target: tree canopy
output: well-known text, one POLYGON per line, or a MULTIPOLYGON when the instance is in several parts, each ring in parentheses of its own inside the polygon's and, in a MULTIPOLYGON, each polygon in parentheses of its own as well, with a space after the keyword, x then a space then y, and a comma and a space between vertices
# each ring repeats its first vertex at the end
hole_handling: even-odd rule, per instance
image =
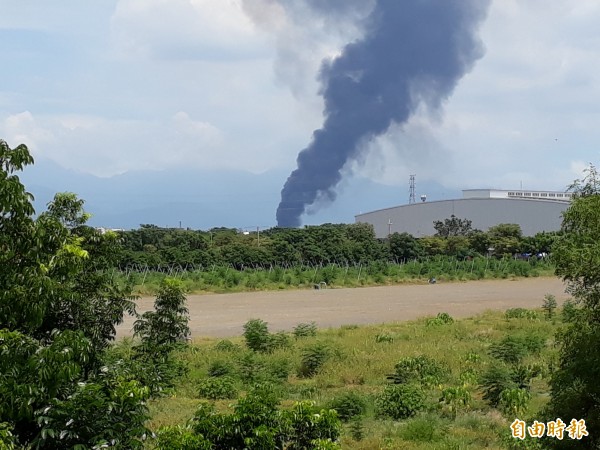
POLYGON ((600 180, 595 166, 589 165, 584 178, 575 182, 571 187, 574 194, 572 203, 563 216, 563 233, 554 244, 552 257, 556 266, 556 273, 567 282, 568 290, 574 297, 579 307, 570 318, 571 322, 558 338, 561 347, 559 364, 551 380, 552 396, 547 412, 548 417, 561 417, 568 419, 585 420, 589 435, 580 441, 563 442, 556 440, 547 442, 549 446, 557 448, 569 448, 596 449, 600 444, 600 347, 600 180))
POLYGON ((58 194, 48 206, 48 210, 34 217, 33 198, 20 181, 18 173, 34 161, 24 144, 11 149, 5 141, 0 140, 0 422, 13 436, 4 435, 0 444, 42 448, 88 448, 110 442, 121 448, 141 447, 145 429, 147 389, 135 380, 102 363, 104 350, 115 335, 115 326, 121 322, 125 311, 134 312, 129 291, 113 282, 106 269, 114 266, 117 235, 109 233, 104 235, 85 225, 88 216, 83 210, 83 202, 73 194, 58 194))

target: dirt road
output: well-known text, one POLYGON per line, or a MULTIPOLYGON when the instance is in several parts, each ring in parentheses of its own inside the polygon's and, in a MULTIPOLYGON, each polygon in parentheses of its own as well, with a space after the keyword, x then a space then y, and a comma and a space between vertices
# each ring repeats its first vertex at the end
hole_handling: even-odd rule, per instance
MULTIPOLYGON (((319 327, 330 327, 348 324, 374 324, 414 319, 444 311, 455 317, 467 317, 489 309, 500 310, 514 307, 539 308, 546 294, 554 294, 560 304, 569 296, 564 293, 564 284, 558 278, 528 278, 516 280, 492 280, 457 283, 441 283, 433 285, 407 285, 345 289, 277 291, 224 294, 189 295, 190 325, 193 337, 209 336, 214 337, 227 337, 241 335, 243 324, 250 319, 259 318, 268 322, 271 331, 291 330, 297 323, 315 321, 319 327)), ((130 336, 134 318, 128 317, 118 329, 117 336, 130 336)), ((138 311, 142 312, 152 308, 154 298, 143 298, 138 301, 138 311)))

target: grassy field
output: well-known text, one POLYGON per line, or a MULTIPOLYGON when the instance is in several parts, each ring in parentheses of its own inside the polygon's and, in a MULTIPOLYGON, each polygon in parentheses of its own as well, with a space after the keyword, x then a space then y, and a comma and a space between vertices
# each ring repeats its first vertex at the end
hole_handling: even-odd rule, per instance
MULTIPOLYGON (((189 370, 170 394, 151 402, 151 428, 156 431, 160 426, 183 424, 192 417, 200 402, 214 402, 221 411, 230 410, 236 399, 257 383, 268 383, 274 386, 285 408, 300 400, 312 400, 322 408, 335 408, 341 417, 358 415, 344 422, 341 442, 344 449, 501 449, 523 444, 510 437, 510 424, 516 417, 535 420, 548 399, 548 378, 557 355, 553 334, 562 326, 560 314, 548 320, 543 312, 517 309, 506 312, 488 312, 470 319, 453 320, 444 314, 415 321, 375 326, 346 326, 336 329, 314 330, 308 324, 294 333, 268 335, 272 350, 264 353, 250 350, 242 337, 224 341, 208 339, 197 341, 177 355, 189 370), (391 400, 384 395, 392 383, 385 377, 396 372, 394 367, 402 360, 407 368, 420 359, 434 368, 426 375, 421 374, 409 383, 422 394, 423 405, 406 418, 395 420, 384 413, 391 400), (519 403, 502 402, 494 408, 484 398, 482 384, 499 365, 513 371, 532 370, 533 376, 527 383, 530 401, 519 403)), ((122 346, 130 345, 130 341, 123 341, 122 346)))
POLYGON ((193 270, 186 270, 178 266, 165 267, 158 271, 138 268, 134 270, 128 269, 116 273, 120 280, 131 283, 137 295, 151 295, 155 294, 161 281, 168 276, 177 278, 181 280, 187 292, 192 293, 210 292, 217 293, 307 288, 316 285, 326 285, 330 287, 347 287, 370 286, 417 282, 434 278, 441 281, 462 281, 514 277, 547 276, 553 275, 555 269, 549 261, 485 258, 459 259, 448 257, 433 257, 427 260, 395 263, 374 262, 366 264, 353 265, 333 264, 313 266, 278 267, 259 267, 240 270, 225 266, 214 266, 193 270))

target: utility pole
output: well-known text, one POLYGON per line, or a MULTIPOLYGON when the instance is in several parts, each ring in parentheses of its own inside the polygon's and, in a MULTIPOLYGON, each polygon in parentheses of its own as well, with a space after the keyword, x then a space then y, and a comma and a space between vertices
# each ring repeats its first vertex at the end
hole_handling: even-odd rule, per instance
POLYGON ((392 223, 391 219, 392 218, 388 219, 388 239, 391 235, 391 227, 393 223, 392 223))
POLYGON ((409 185, 409 204, 415 204, 416 202, 415 189, 415 179, 416 175, 412 174, 411 176, 410 174, 409 185))

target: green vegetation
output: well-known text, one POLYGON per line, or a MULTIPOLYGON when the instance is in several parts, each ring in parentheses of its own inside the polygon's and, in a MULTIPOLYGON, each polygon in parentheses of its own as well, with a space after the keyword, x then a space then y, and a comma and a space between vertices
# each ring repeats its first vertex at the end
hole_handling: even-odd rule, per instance
POLYGON ((310 323, 301 323, 294 327, 293 334, 296 338, 309 337, 316 336, 317 332, 316 322, 312 322, 310 323))
POLYGON ((118 268, 121 280, 132 283, 140 293, 155 293, 162 278, 173 275, 181 279, 188 291, 223 292, 274 289, 344 287, 423 281, 432 278, 443 281, 551 275, 554 269, 546 256, 560 233, 540 233, 532 237, 523 237, 518 224, 499 224, 485 232, 472 229, 470 220, 453 217, 435 222, 436 236, 416 238, 406 233, 395 233, 384 239, 376 239, 373 229, 369 224, 327 224, 296 229, 275 228, 244 234, 235 229, 217 228, 205 231, 160 228, 153 225, 143 225, 137 230, 120 232, 123 250, 119 254, 118 268))
POLYGON ((404 262, 381 262, 361 263, 354 265, 341 265, 333 263, 327 265, 286 267, 246 268, 239 270, 230 267, 216 266, 200 269, 184 270, 178 266, 155 272, 143 267, 139 273, 130 269, 117 273, 121 284, 132 284, 136 291, 142 295, 155 294, 164 278, 175 277, 180 280, 187 292, 238 292, 242 291, 353 287, 377 285, 388 285, 406 283, 423 283, 432 277, 441 282, 520 277, 552 276, 554 268, 550 260, 500 258, 479 257, 460 259, 449 256, 435 256, 404 262))
POLYGON ((186 370, 173 354, 185 346, 180 340, 187 335, 187 313, 183 291, 177 280, 164 280, 158 290, 154 311, 139 316, 135 324, 136 341, 112 347, 116 327, 123 319, 125 312, 136 314, 130 286, 118 284, 112 275, 120 240, 115 233, 102 234, 85 225, 90 215, 83 211, 83 202, 72 193, 57 194, 44 212, 35 217, 30 196, 16 174, 34 161, 23 144, 13 149, 0 139, 0 448, 128 448, 143 448, 149 435, 147 401, 168 391, 186 370))
POLYGON ((128 289, 115 283, 109 272, 116 262, 112 249, 118 241, 114 232, 101 235, 84 224, 89 216, 82 210, 83 204, 74 194, 57 194, 46 210, 35 218, 30 196, 16 174, 34 161, 23 144, 13 149, 0 139, 0 400, 1 446, 23 448, 90 448, 114 443, 115 448, 141 448, 148 433, 145 425, 148 411, 145 401, 150 397, 150 389, 136 378, 129 369, 113 359, 107 357, 117 324, 121 322, 124 312, 133 312, 134 308, 128 289))
POLYGON ((407 235, 395 235, 384 241, 375 240, 370 227, 363 225, 309 227, 303 230, 267 230, 254 246, 230 230, 213 230, 208 247, 201 232, 162 230, 148 225, 130 234, 101 233, 85 225, 89 217, 75 193, 57 194, 46 210, 35 216, 31 199, 16 174, 34 161, 23 144, 13 149, 0 141, 0 448, 76 449, 113 448, 207 449, 472 448, 597 448, 600 442, 600 365, 600 179, 593 165, 573 187, 574 201, 565 213, 562 233, 525 239, 516 225, 502 223, 485 233, 471 229, 470 221, 454 217, 435 224, 438 235, 417 240, 407 235), (557 314, 557 300, 547 294, 539 312, 519 308, 457 321, 444 312, 415 322, 366 327, 351 326, 318 331, 313 324, 298 324, 293 333, 270 333, 266 322, 256 318, 245 325, 243 338, 189 343, 185 290, 195 286, 202 290, 340 286, 351 285, 395 283, 432 277, 442 280, 538 275, 551 267, 545 260, 504 257, 526 248, 547 252, 553 241, 553 262, 574 296, 557 314), (511 439, 509 426, 515 417, 546 422, 557 418, 585 420, 584 440, 544 438, 511 439), (130 272, 115 278, 115 268, 128 258, 147 258, 179 264, 192 255, 209 258, 211 269, 177 271, 175 278, 130 272), (155 310, 138 315, 130 292, 141 276, 156 291, 155 310), (115 328, 126 312, 135 315, 134 337, 114 344, 115 328), (492 247, 495 255, 481 256, 492 247))
POLYGON ((551 401, 547 410, 547 416, 561 415, 569 419, 585 420, 588 436, 580 442, 548 442, 548 447, 561 448, 578 448, 591 449, 600 447, 600 385, 598 381, 600 374, 600 311, 600 229, 600 176, 594 166, 590 165, 583 180, 576 180, 571 188, 574 198, 570 207, 563 215, 563 227, 564 234, 554 245, 556 273, 566 281, 575 301, 563 313, 563 318, 568 320, 569 325, 558 336, 560 355, 558 366, 552 377, 551 386, 551 401))
MULTIPOLYGON (((412 322, 384 325, 318 330, 315 335, 290 340, 290 347, 264 352, 251 350, 243 337, 222 341, 203 339, 178 354, 189 370, 176 385, 172 395, 150 401, 151 419, 148 426, 161 437, 161 428, 179 426, 179 433, 191 433, 197 412, 211 396, 197 390, 207 385, 216 386, 215 380, 226 378, 226 385, 235 387, 241 400, 249 394, 252 401, 256 385, 278 401, 277 414, 290 414, 298 403, 310 402, 314 411, 335 410, 339 420, 340 446, 351 449, 390 448, 427 449, 440 448, 505 449, 511 423, 516 416, 528 420, 541 419, 548 401, 550 373, 558 355, 552 336, 565 326, 558 313, 554 321, 545 320, 540 310, 509 319, 501 312, 489 312, 474 318, 447 320, 441 325, 431 326, 429 317, 412 322), (376 336, 392 336, 394 341, 378 340, 376 336), (283 376, 275 376, 281 369, 283 376)), ((211 400, 210 407, 220 418, 236 414, 236 402, 228 398, 211 400)))
MULTIPOLYGON (((518 256, 527 259, 539 253, 548 253, 560 233, 541 233, 531 237, 524 237, 518 224, 499 224, 485 231, 471 229, 471 221, 454 217, 433 223, 437 232, 435 236, 416 238, 406 233, 394 233, 385 239, 376 239, 371 225, 362 223, 348 224, 325 224, 317 226, 307 226, 301 229, 275 228, 245 233, 235 229, 217 228, 206 231, 185 229, 163 228, 146 224, 135 230, 120 232, 123 248, 119 256, 119 265, 123 270, 148 268, 153 271, 161 268, 198 269, 205 271, 214 267, 227 267, 238 270, 251 269, 271 269, 269 275, 272 281, 283 282, 285 277, 280 269, 303 267, 322 267, 335 264, 342 267, 379 262, 404 263, 439 256, 450 256, 461 260, 478 256, 490 256, 497 258, 518 256)), ((329 284, 328 274, 324 271, 322 281, 329 284)))
POLYGON ((290 409, 280 409, 278 397, 267 386, 257 386, 249 391, 245 397, 239 400, 230 413, 218 412, 213 404, 201 403, 188 427, 163 427, 157 434, 157 448, 162 449, 196 448, 205 449, 241 449, 246 448, 271 450, 338 449, 339 422, 334 411, 317 409, 311 402, 298 402, 290 409))

